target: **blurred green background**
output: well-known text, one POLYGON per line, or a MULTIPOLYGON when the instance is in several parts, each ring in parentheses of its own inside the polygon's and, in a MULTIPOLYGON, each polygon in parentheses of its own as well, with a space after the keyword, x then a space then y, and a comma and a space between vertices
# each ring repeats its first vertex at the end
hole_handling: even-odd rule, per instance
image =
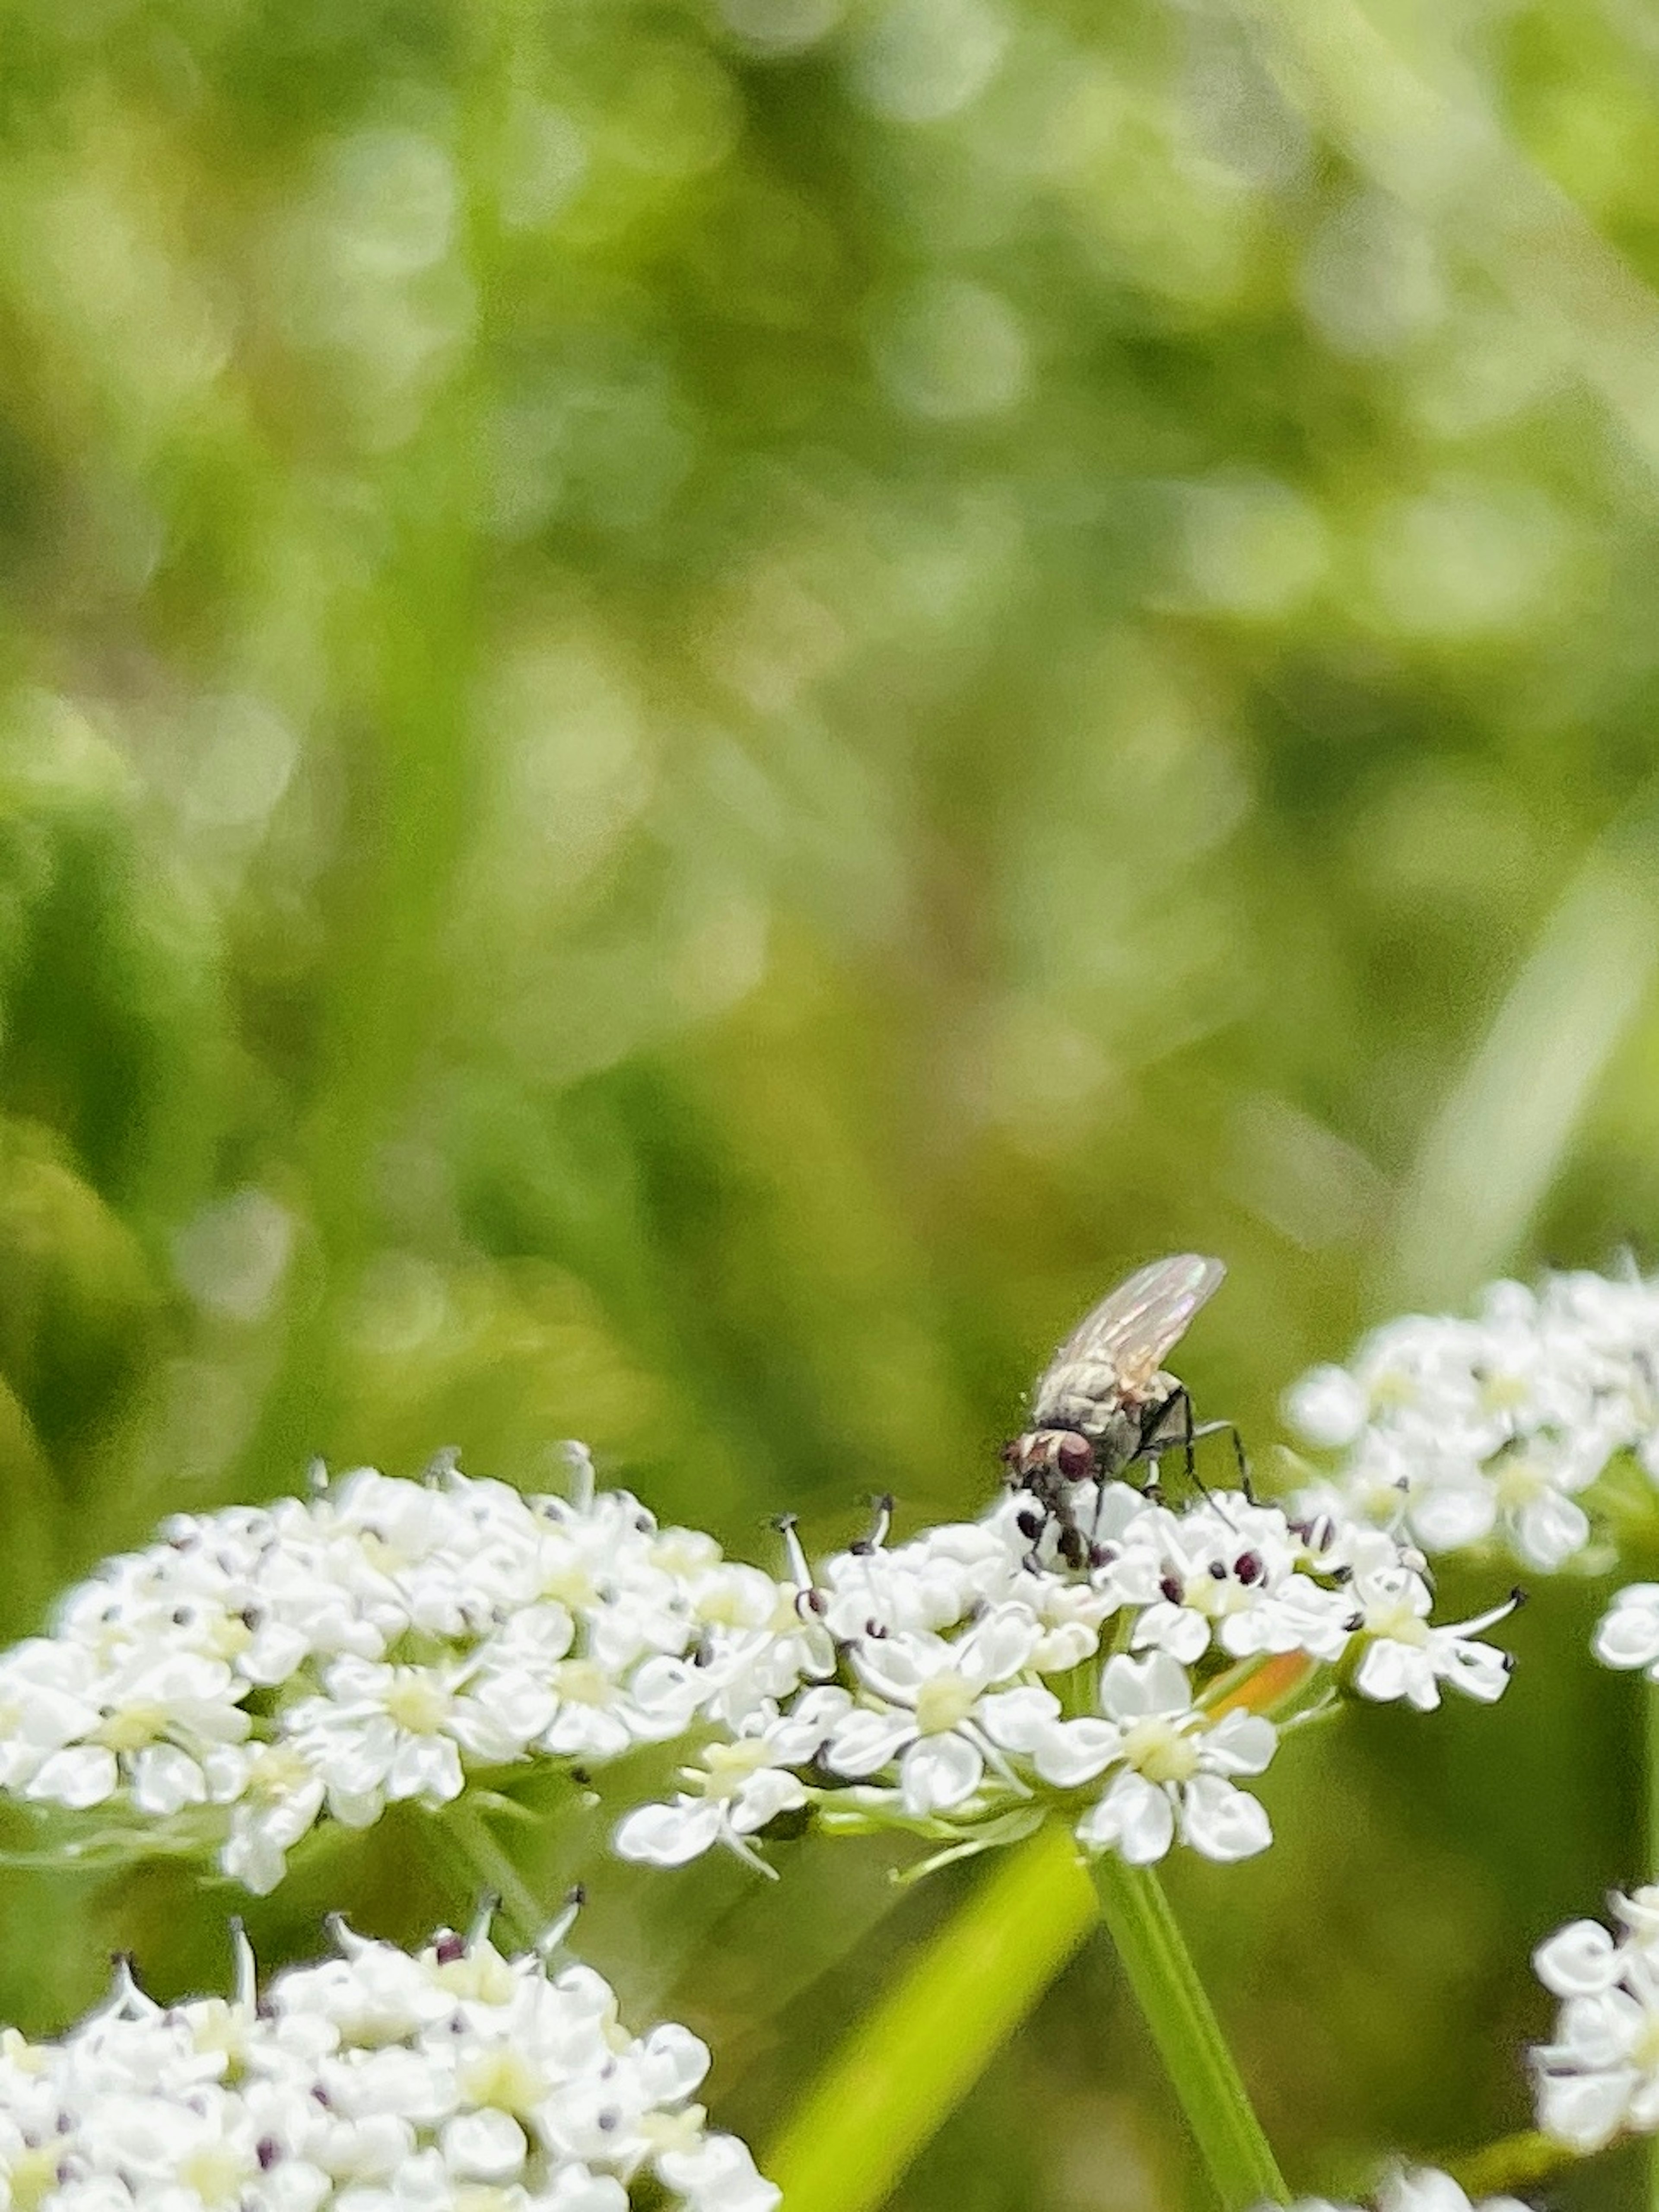
MULTIPOLYGON (((1004 0, 3 0, 0 46, 0 1418, 7 1633, 36 1627, 54 1588, 170 1511, 295 1487, 313 1455, 409 1474, 450 1444, 471 1470, 545 1486, 571 1433, 657 1508, 770 1560, 776 1510, 839 1542, 890 1488, 906 1528, 980 1508, 1033 1369, 1082 1308, 1134 1262, 1195 1247, 1232 1269, 1183 1355, 1201 1409, 1237 1414, 1270 1482, 1280 1389, 1399 1304, 1457 1298, 1499 1268, 1659 1253, 1659 36, 1631 3, 1004 0)), ((1644 1869, 1635 1697, 1584 1655, 1595 1591, 1544 1591, 1513 1632, 1526 1663, 1498 1713, 1375 1714, 1288 1751, 1267 1790, 1281 1840, 1250 1868, 1182 1867, 1176 1894, 1287 2169, 1311 2185, 1371 2146, 1439 2150, 1524 2121, 1517 2046, 1548 2024, 1528 1946, 1644 1869)), ((602 1822, 519 1849, 549 1893, 586 1858, 586 1947, 636 2003, 690 2017, 716 2045, 715 2112, 762 2146, 877 1990, 974 1884, 971 1868, 900 1895, 878 1846, 801 1846, 775 1887, 729 1861, 666 1875, 605 1863, 602 1822)), ((1164 2212, 1189 2190, 1170 2107, 1103 1943, 1091 1945, 902 2186, 903 2212, 1164 2212)), ((117 1881, 9 1875, 0 1890, 0 2013, 61 2026, 130 1944, 158 1989, 223 1981, 228 1893, 156 1868, 117 1881)), ((465 1905, 392 1824, 255 1912, 268 1959, 313 1949, 327 1905, 404 1935, 465 1905)), ((1629 2203, 1605 2161, 1571 2203, 1629 2203)), ((1492 1587, 1444 1577, 1454 1610, 1492 1587)))

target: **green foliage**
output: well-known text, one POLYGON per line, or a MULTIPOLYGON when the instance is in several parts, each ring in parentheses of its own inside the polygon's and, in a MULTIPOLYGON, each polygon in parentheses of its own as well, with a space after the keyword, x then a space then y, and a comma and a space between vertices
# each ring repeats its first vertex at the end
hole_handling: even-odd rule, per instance
MULTIPOLYGON (((786 1505, 831 1541, 890 1488, 908 1522, 977 1507, 1034 1364, 1081 1307, 1135 1260, 1195 1246, 1233 1269, 1186 1351, 1200 1405, 1237 1415, 1271 1481, 1277 1389, 1398 1297, 1456 1297, 1488 1267, 1659 1247, 1655 1004, 1653 487, 1659 464, 1659 100, 1646 29, 1622 7, 1068 6, 1066 0, 4 0, 0 37, 0 1446, 9 1633, 35 1626, 53 1586, 173 1510, 294 1487, 313 1454, 409 1471, 453 1443, 473 1471, 539 1481, 572 1432, 659 1507, 758 1551, 786 1505)), ((1619 1692, 1581 1656, 1590 1595, 1563 1591, 1503 1711, 1364 1725, 1288 1753, 1268 1790, 1281 1842, 1261 1866, 1185 1875, 1178 1894, 1285 2166, 1312 2183, 1332 2142, 1442 2149, 1525 2118, 1510 2053, 1544 2024, 1524 1942, 1643 1867, 1619 1692)), ((709 2033, 726 2117, 764 2140, 957 1880, 896 1896, 861 1845, 803 1851, 778 1895, 733 1864, 655 1875, 590 1863, 592 1950, 623 1990, 709 2033)), ((1084 1953, 894 2201, 1109 2212, 1176 2203, 1182 2167, 1116 1984, 1084 1953)), ((33 1878, 7 1891, 0 2008, 34 2028, 62 2024, 131 1945, 158 1988, 217 1974, 219 1895, 159 1868, 118 1885, 33 1878)), ((403 1934, 438 1907, 416 1827, 393 1827, 337 1876, 367 1925, 403 1934)), ((323 1889, 261 1909, 270 1954, 310 1947, 323 1889)), ((592 1832, 511 1842, 550 1899, 592 1832)))

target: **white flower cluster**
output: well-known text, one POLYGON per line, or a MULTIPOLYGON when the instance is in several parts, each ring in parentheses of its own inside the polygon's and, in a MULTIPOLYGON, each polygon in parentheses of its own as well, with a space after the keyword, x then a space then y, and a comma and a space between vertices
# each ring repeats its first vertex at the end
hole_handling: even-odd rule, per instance
POLYGON ((1621 1934, 1590 1919, 1569 1923, 1538 1948, 1534 1967, 1549 1991, 1562 1999, 1553 2042, 1532 2051, 1539 2128, 1581 2155, 1596 2151, 1620 2134, 1659 2132, 1659 1886, 1648 1886, 1610 1900, 1621 1934))
POLYGON ((52 1632, 0 1655, 0 1791, 95 1820, 100 1846, 216 1850, 224 1871, 258 1893, 275 1887, 292 1848, 322 1816, 362 1828, 400 1799, 434 1807, 455 1799, 477 1775, 532 1758, 593 1764, 681 1734, 699 1719, 738 1720, 756 1699, 794 1687, 805 1639, 792 1587, 723 1557, 707 1534, 664 1528, 627 1492, 595 1492, 585 1456, 577 1453, 578 1497, 533 1496, 445 1468, 421 1482, 361 1470, 303 1498, 172 1520, 147 1550, 109 1560, 58 1606, 52 1632))
POLYGON ((1307 1524, 1231 1491, 1206 1497, 1179 1515, 1124 1484, 1081 1484, 1071 1494, 1090 1561, 1073 1573, 1057 1564, 1054 1528, 1032 1534, 1031 1500, 1016 1494, 978 1522, 939 1527, 896 1547, 876 1540, 831 1559, 815 1577, 799 1559, 799 1613, 816 1638, 798 1694, 759 1699, 684 1771, 678 1796, 629 1814, 616 1834, 623 1856, 678 1864, 720 1844, 761 1865, 751 1839, 780 1814, 810 1806, 834 1826, 903 1826, 956 1849, 1009 1838, 1055 1804, 1066 1808, 1085 1847, 1145 1864, 1162 1858, 1177 1838, 1214 1861, 1239 1860, 1271 1842, 1267 1812, 1239 1784, 1265 1770, 1277 1747, 1274 1723, 1251 1707, 1251 1681, 1273 1702, 1346 1686, 1366 1698, 1436 1706, 1444 1682, 1485 1701, 1498 1697, 1508 1676, 1504 1656, 1475 1638, 1509 1607, 1473 1623, 1432 1626, 1429 1585, 1386 1533, 1324 1515, 1307 1524))
POLYGON ((361 1470, 303 1498, 173 1520, 149 1549, 111 1560, 63 1601, 51 1633, 0 1655, 0 1791, 81 1821, 72 1850, 216 1851, 223 1871, 261 1893, 282 1879, 287 1853, 321 1818, 362 1828, 401 1799, 436 1808, 533 1760, 599 1764, 641 1744, 684 1739, 705 1747, 678 1797, 629 1815, 618 1835, 625 1856, 675 1864, 721 1842, 756 1859, 750 1838, 780 1815, 813 1804, 844 1825, 905 1826, 955 1844, 1062 1802, 1085 1846, 1150 1863, 1180 1838, 1216 1860, 1247 1856, 1271 1840, 1266 1813, 1238 1784, 1267 1766, 1276 1729, 1250 1702, 1246 1678, 1280 1658, 1365 1697, 1434 1707, 1446 1682, 1488 1701, 1503 1691, 1506 1662, 1477 1635, 1504 1611, 1456 1626, 1431 1625, 1430 1585, 1389 1534, 1326 1513, 1304 1523, 1233 1492, 1204 1498, 1180 1515, 1124 1484, 1073 1486, 1090 1564, 1066 1568, 1052 1528, 1032 1535, 1032 1500, 1006 1496, 984 1520, 854 1547, 813 1576, 795 1547, 791 1581, 726 1560, 707 1534, 661 1528, 628 1492, 597 1492, 581 1454, 578 1497, 531 1496, 447 1468, 418 1483, 361 1470))
MULTIPOLYGON (((1384 2184, 1376 2198, 1376 2212, 1526 2212, 1526 2208, 1510 2196, 1487 2198, 1476 2204, 1457 2182, 1440 2170, 1419 2168, 1394 2175, 1384 2184)), ((1361 2208, 1322 2198, 1297 2200, 1287 2212, 1361 2212, 1361 2208)), ((1261 2206, 1257 2212, 1272 2212, 1272 2208, 1261 2206)))
POLYGON ((1536 1291, 1507 1280, 1489 1286, 1474 1318, 1409 1316, 1389 1322, 1365 1340, 1350 1365, 1316 1368, 1288 1393, 1287 1416, 1310 1444, 1344 1454, 1334 1483, 1304 1500, 1304 1509, 1335 1499, 1344 1511, 1403 1533, 1434 1554, 1500 1539, 1531 1569, 1552 1571, 1589 1546, 1593 1525, 1579 1499, 1619 1454, 1633 1453, 1648 1476, 1659 1482, 1659 1279, 1612 1280, 1588 1272, 1550 1274, 1536 1291))
POLYGON ((181 2212, 181 2208, 230 2205, 254 2212, 457 2212, 457 2207, 518 2207, 518 2212, 628 2212, 630 2182, 648 2179, 690 2212, 771 2212, 780 2199, 737 2137, 708 2131, 702 2108, 690 2101, 709 2065, 708 2050, 684 2027, 665 2024, 637 2039, 619 2024, 613 1991, 599 1974, 575 1964, 556 1972, 542 1951, 506 1958, 483 1933, 440 1936, 418 1956, 337 1929, 338 1959, 283 1972, 256 2001, 252 1959, 244 1944, 238 1996, 160 2007, 122 1974, 112 1999, 58 2042, 30 2043, 13 2029, 0 2035, 0 2184, 8 2203, 48 2212, 181 2212))

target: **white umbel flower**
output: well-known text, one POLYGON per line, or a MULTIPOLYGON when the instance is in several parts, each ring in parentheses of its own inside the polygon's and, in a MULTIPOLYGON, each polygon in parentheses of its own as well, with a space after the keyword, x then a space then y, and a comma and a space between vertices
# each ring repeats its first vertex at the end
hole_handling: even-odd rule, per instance
POLYGON ((1089 1565, 1073 1571, 1024 1526, 1030 1506, 1004 1499, 978 1523, 941 1527, 890 1547, 885 1508, 873 1537, 814 1572, 797 1550, 795 1603, 783 1626, 823 1677, 735 1722, 709 1705, 699 1717, 726 1719, 726 1739, 706 1744, 677 1798, 627 1815, 617 1837, 623 1856, 675 1865, 718 1844, 761 1863, 764 1826, 786 1811, 837 1829, 905 1829, 951 1855, 1028 1833, 1048 1812, 1064 1815, 1086 1847, 1150 1863, 1179 1842, 1218 1862, 1253 1856, 1272 1840, 1267 1812, 1239 1783, 1266 1769, 1279 1740, 1272 1718, 1249 1704, 1253 1677, 1270 1699, 1312 1707, 1343 1692, 1433 1707, 1448 1683, 1486 1701, 1502 1693, 1508 1662, 1480 1637, 1510 1606, 1476 1621, 1437 1625, 1419 1553, 1328 1501, 1305 1519, 1231 1491, 1203 1495, 1177 1512, 1120 1483, 1081 1486, 1073 1510, 1088 1539, 1089 1565), (799 1755, 786 1748, 795 1717, 812 1717, 799 1755), (1119 1648, 1102 1664, 1098 1649, 1108 1632, 1119 1648))
POLYGON ((124 1973, 110 2002, 58 2041, 31 2045, 9 2033, 0 2059, 0 2182, 11 2203, 43 2203, 72 2212, 137 2207, 145 2212, 437 2212, 454 2206, 557 2206, 566 2212, 626 2212, 631 2183, 647 2179, 686 2212, 773 2212, 780 2199, 738 2138, 710 2131, 695 2096, 708 2068, 709 2052, 689 2031, 668 2023, 635 2039, 619 2023, 614 1995, 600 1977, 580 1965, 556 1969, 540 1952, 507 1957, 477 1930, 469 1940, 445 1933, 417 1955, 339 1932, 340 1958, 279 1975, 258 2003, 246 1951, 237 1997, 157 2007, 124 1973))
POLYGON ((751 1567, 730 1565, 702 1533, 663 1528, 628 1492, 597 1491, 585 1455, 577 1454, 578 1497, 531 1496, 441 1467, 426 1481, 404 1481, 363 1468, 302 1498, 173 1520, 147 1550, 108 1561, 60 1604, 52 1633, 0 1655, 0 1789, 59 1817, 96 1816, 100 1850, 216 1850, 222 1871, 258 1893, 276 1887, 290 1852, 323 1817, 362 1827, 400 1800, 441 1808, 480 1777, 548 1759, 596 1765, 684 1734, 698 1717, 728 1723, 753 1703, 787 1698, 834 1656, 798 1613, 796 1588, 751 1567))
POLYGON ((1536 1292, 1509 1281, 1488 1287, 1474 1317, 1405 1316, 1368 1336, 1346 1368, 1316 1368, 1286 1395, 1288 1419, 1314 1449, 1343 1455, 1334 1484, 1349 1512, 1407 1533, 1430 1553, 1499 1543, 1533 1571, 1554 1572, 1588 1547, 1595 1530, 1582 1498, 1620 1455, 1630 1454, 1648 1474, 1659 1479, 1659 1282, 1575 1274, 1548 1275, 1536 1292))

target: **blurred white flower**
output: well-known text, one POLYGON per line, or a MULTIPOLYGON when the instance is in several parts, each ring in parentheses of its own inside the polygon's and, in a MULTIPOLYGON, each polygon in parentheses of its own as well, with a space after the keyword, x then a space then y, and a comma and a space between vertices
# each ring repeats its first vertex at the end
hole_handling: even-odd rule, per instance
MULTIPOLYGON (((1528 2212, 1519 2201, 1509 2196, 1486 2198, 1475 2203, 1452 2178, 1438 2169, 1418 2168, 1393 2174, 1382 2186, 1376 2199, 1376 2212, 1528 2212)), ((1287 2212, 1364 2212, 1361 2207, 1323 2198, 1296 2200, 1287 2212)), ((1256 2212, 1272 2212, 1267 2205, 1256 2208, 1256 2212)))
POLYGON ((1498 1542, 1533 1571, 1553 1572, 1587 1549, 1595 1529, 1581 1498, 1620 1454, 1631 1454, 1650 1475, 1659 1475, 1659 1282, 1558 1273, 1534 1291, 1511 1281, 1489 1285, 1474 1318, 1409 1316, 1389 1322, 1364 1340, 1348 1367, 1316 1367, 1286 1394, 1288 1419, 1313 1448, 1345 1455, 1334 1481, 1317 1495, 1338 1494, 1351 1514, 1406 1532, 1429 1553, 1498 1542))
POLYGON ((1593 1920, 1568 1923, 1534 1952, 1534 1967, 1547 1990, 1562 1999, 1553 2041, 1532 2051, 1539 2126, 1544 2133, 1583 2155, 1598 2149, 1623 2132, 1651 2133, 1659 2130, 1659 1887, 1650 1887, 1611 1900, 1624 1932, 1618 1936, 1593 1920))
POLYGON ((710 2132, 694 2097, 709 2063, 705 2045, 672 2023, 635 2039, 619 2024, 614 1995, 598 1974, 577 1965, 556 1970, 539 1952, 506 1957, 483 1935, 443 1935, 416 1955, 337 1929, 339 1958, 282 1973, 258 2002, 245 1947, 237 1996, 158 2007, 124 1972, 110 2001, 58 2041, 30 2045, 11 2033, 0 2067, 0 2175, 13 2203, 47 2196, 67 2207, 137 2206, 194 2212, 234 2203, 245 2212, 396 2212, 399 2207, 535 2203, 568 2212, 625 2212, 632 2183, 647 2178, 687 2212, 772 2212, 780 2199, 737 2138, 710 2132))

